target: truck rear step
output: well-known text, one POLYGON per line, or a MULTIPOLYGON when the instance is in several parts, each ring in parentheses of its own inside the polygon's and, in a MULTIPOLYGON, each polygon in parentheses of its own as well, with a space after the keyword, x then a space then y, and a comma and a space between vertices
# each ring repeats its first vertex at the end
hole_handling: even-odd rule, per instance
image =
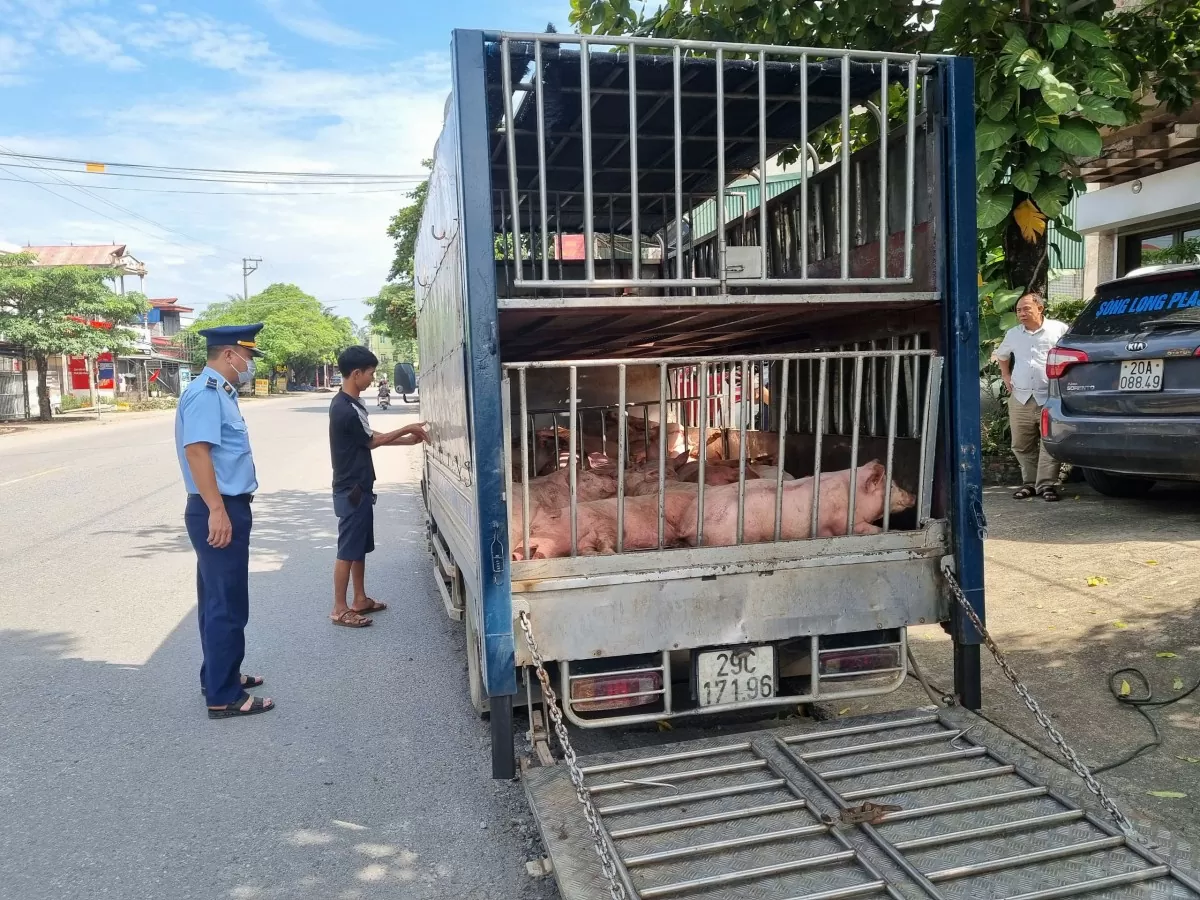
MULTIPOLYGON (((1200 900, 1190 849, 1154 828, 1155 852, 1125 838, 1104 816, 1090 811, 1090 797, 1071 773, 968 712, 953 709, 908 711, 803 729, 776 729, 678 744, 664 752, 628 751, 580 761, 629 900, 683 897, 707 900, 848 900, 862 896, 895 900, 1047 900, 1085 895, 1113 900, 1200 900)), ((598 900, 611 894, 565 766, 527 770, 525 785, 564 900, 598 900)))

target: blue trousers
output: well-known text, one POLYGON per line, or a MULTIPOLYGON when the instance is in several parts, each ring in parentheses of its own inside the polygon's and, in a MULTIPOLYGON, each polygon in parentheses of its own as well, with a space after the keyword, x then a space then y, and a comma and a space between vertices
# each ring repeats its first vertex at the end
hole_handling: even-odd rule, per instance
POLYGON ((200 674, 209 705, 220 706, 235 702, 242 695, 240 672, 245 650, 244 629, 248 620, 248 573, 249 539, 252 526, 251 497, 224 497, 226 510, 232 525, 232 540, 226 547, 218 549, 208 544, 209 511, 201 496, 190 495, 185 510, 185 522, 189 538, 197 554, 197 608, 203 658, 200 674))

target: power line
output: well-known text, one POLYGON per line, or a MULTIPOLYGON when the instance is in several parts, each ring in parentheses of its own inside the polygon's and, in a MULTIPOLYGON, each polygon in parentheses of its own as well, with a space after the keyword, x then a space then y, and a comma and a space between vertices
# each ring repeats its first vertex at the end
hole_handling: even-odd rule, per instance
POLYGON ((19 153, 8 149, 3 155, 25 159, 88 165, 97 165, 158 171, 221 174, 264 175, 277 176, 327 178, 372 178, 394 180, 425 180, 427 174, 396 174, 313 172, 285 171, 167 166, 148 164, 107 162, 72 158, 19 153))
MULTIPOLYGON (((93 214, 134 230, 151 237, 164 240, 169 243, 184 249, 191 249, 177 242, 161 237, 137 226, 94 209, 70 197, 61 194, 39 183, 18 176, 18 179, 26 182, 52 195, 82 208, 93 214)), ((6 167, 0 164, 0 170, 9 171, 6 167)))
POLYGON ((8 162, 4 165, 16 168, 34 168, 48 172, 63 172, 73 174, 86 174, 112 178, 129 178, 225 184, 238 184, 285 185, 289 186, 310 185, 327 186, 331 185, 348 186, 377 185, 385 184, 398 185, 415 185, 426 180, 426 177, 389 178, 372 180, 329 180, 325 181, 311 180, 271 180, 263 178, 230 178, 192 177, 180 175, 131 173, 115 172, 96 172, 86 173, 82 170, 32 164, 8 162))
MULTIPOLYGON (((162 188, 141 188, 124 185, 89 185, 90 190, 122 191, 144 193, 231 196, 277 197, 286 196, 342 196, 362 194, 379 194, 405 192, 409 189, 405 187, 342 191, 212 191, 162 188)), ((16 182, 21 181, 30 184, 57 184, 61 182, 42 182, 16 177, 11 178, 0 178, 0 181, 16 182)), ((283 181, 279 184, 289 184, 283 181)))
MULTIPOLYGON (((156 227, 166 232, 176 234, 189 240, 201 244, 209 243, 188 234, 165 225, 113 201, 95 194, 85 188, 57 175, 52 175, 56 180, 98 201, 156 227)), ((0 143, 0 150, 12 154, 10 149, 0 143)), ((178 245, 186 249, 183 245, 178 245)))

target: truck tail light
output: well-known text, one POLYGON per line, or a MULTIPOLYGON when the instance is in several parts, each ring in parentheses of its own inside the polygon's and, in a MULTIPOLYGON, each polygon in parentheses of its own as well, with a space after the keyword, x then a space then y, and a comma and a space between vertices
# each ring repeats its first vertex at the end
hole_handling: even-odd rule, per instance
POLYGON ((1042 437, 1046 438, 1050 436, 1050 413, 1048 407, 1043 407, 1041 414, 1041 423, 1040 428, 1042 437))
POLYGON ((1077 349, 1062 347, 1055 347, 1050 349, 1047 358, 1046 371, 1049 379, 1060 379, 1071 366, 1089 361, 1087 353, 1077 349))
POLYGON ((649 670, 640 672, 627 672, 604 675, 572 676, 571 687, 571 704, 577 712, 595 712, 648 705, 657 702, 663 693, 663 675, 661 670, 649 670))
POLYGON ((827 650, 820 651, 819 675, 824 678, 831 677, 849 677, 859 675, 875 675, 893 671, 901 668, 901 652, 899 644, 877 646, 827 650))

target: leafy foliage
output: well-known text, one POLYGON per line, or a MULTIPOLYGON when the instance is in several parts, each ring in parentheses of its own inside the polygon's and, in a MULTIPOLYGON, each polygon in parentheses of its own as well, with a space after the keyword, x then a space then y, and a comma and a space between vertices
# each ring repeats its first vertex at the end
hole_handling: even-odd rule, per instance
MULTIPOLYGON (((627 0, 572 0, 571 22, 583 33, 634 34, 668 37, 966 55, 976 60, 978 226, 980 231, 981 321, 985 335, 980 358, 986 360, 986 344, 1009 319, 1014 293, 1045 288, 1049 273, 1045 223, 1053 220, 1058 234, 1077 238, 1064 208, 1085 187, 1078 175, 1077 158, 1098 156, 1102 149, 1101 127, 1118 127, 1139 120, 1148 91, 1171 112, 1191 107, 1200 75, 1200 5, 1193 0, 1159 0, 1142 8, 1115 13, 1113 0, 1001 0, 982 4, 976 0, 800 0, 662 0, 657 9, 637 9, 627 0)), ((833 146, 826 131, 814 142, 824 159, 833 146)))
POLYGON ((39 412, 42 419, 51 419, 51 409, 46 373, 46 359, 53 354, 93 356, 106 351, 121 352, 130 346, 136 334, 125 326, 148 308, 145 297, 139 293, 117 294, 111 286, 119 274, 116 270, 73 266, 34 266, 35 256, 28 253, 0 254, 0 332, 8 341, 22 346, 37 360, 39 412))
POLYGON ((286 365, 301 366, 334 361, 338 352, 354 342, 354 329, 350 319, 331 314, 318 300, 294 285, 277 283, 246 299, 234 297, 227 301, 212 304, 198 316, 191 331, 222 325, 264 323, 257 339, 258 347, 265 355, 264 364, 272 367, 286 365))
POLYGON ((1142 250, 1142 265, 1180 264, 1200 261, 1200 238, 1190 238, 1169 247, 1153 250, 1142 250))
MULTIPOLYGON (((405 196, 413 202, 399 210, 392 218, 387 229, 387 234, 393 240, 395 250, 393 262, 387 277, 388 282, 411 282, 414 271, 414 261, 416 241, 428 193, 428 180, 422 182, 411 192, 405 196)), ((426 169, 432 169, 433 159, 426 159, 421 162, 426 169)))
POLYGON ((385 334, 390 340, 397 361, 417 362, 416 339, 416 309, 414 291, 411 284, 388 284, 383 286, 378 294, 366 301, 371 309, 368 318, 370 325, 378 332, 385 334))

